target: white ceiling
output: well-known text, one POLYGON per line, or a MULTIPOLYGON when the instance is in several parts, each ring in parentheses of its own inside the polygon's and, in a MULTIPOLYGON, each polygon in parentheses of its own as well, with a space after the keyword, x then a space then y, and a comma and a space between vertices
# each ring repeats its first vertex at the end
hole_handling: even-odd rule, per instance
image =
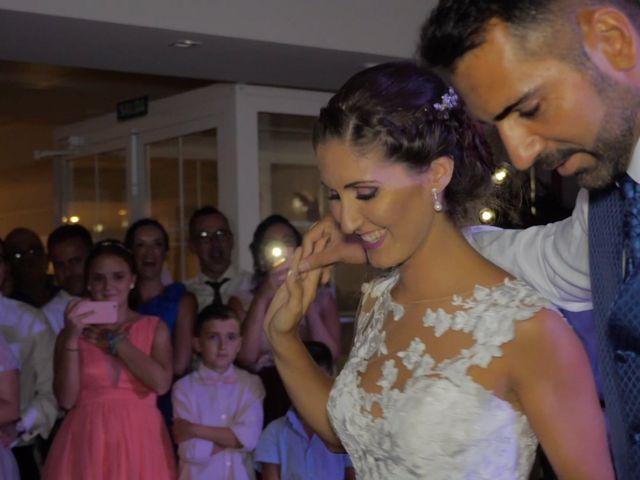
MULTIPOLYGON (((123 72, 130 72, 220 81, 326 90, 336 89, 349 76, 367 64, 388 61, 399 57, 354 51, 320 48, 188 32, 61 17, 0 9, 0 59, 22 62, 80 67, 123 72), (183 37, 201 41, 202 45, 192 49, 172 48, 168 45, 183 37)), ((413 52, 411 48, 406 50, 406 57, 410 57, 413 52)), ((333 33, 328 29, 326 35, 333 33)))

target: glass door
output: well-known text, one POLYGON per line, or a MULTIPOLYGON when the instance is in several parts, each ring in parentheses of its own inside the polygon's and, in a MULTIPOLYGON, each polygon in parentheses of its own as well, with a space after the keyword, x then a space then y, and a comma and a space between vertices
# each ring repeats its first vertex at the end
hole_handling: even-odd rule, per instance
POLYGON ((107 238, 123 239, 128 223, 126 164, 126 149, 118 149, 113 151, 77 157, 66 160, 68 176, 67 184, 66 199, 61 220, 64 223, 81 224, 91 231, 95 241, 107 238))
POLYGON ((198 273, 197 261, 194 256, 188 254, 188 221, 193 211, 205 205, 217 206, 218 192, 217 134, 214 128, 202 131, 148 143, 144 146, 145 152, 145 167, 148 180, 149 214, 165 227, 170 237, 170 248, 168 260, 168 267, 172 278, 177 280, 190 278, 198 273))

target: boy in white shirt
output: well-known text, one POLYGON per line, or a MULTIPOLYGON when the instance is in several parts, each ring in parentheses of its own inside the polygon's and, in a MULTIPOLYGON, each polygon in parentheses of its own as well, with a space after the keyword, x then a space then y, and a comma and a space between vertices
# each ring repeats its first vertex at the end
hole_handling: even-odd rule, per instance
POLYGON ((193 343, 194 350, 200 354, 201 362, 197 370, 178 381, 173 388, 172 396, 175 419, 173 429, 174 439, 179 446, 179 478, 183 480, 190 479, 253 480, 254 476, 252 453, 260 435, 263 419, 262 401, 264 397, 264 389, 259 377, 232 365, 241 346, 240 324, 233 311, 224 305, 209 305, 198 315, 193 343))

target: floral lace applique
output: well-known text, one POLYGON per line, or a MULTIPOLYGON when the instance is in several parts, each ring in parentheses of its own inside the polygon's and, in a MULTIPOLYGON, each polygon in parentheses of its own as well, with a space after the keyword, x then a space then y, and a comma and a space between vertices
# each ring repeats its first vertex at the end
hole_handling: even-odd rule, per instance
POLYGON ((455 478, 526 479, 532 463, 537 442, 526 418, 505 402, 473 381, 467 371, 472 365, 487 367, 494 358, 502 355, 501 345, 513 339, 515 321, 528 319, 541 309, 548 306, 548 302, 523 282, 508 280, 496 287, 476 287, 470 297, 453 296, 451 304, 459 309, 451 314, 442 309, 426 311, 422 320, 423 326, 432 328, 438 338, 449 330, 469 333, 475 342, 471 347, 461 350, 455 357, 436 363, 428 351, 428 347, 420 337, 412 338, 406 350, 389 357, 383 326, 387 315, 396 322, 404 316, 404 308, 392 300, 390 293, 399 276, 395 272, 364 287, 362 304, 369 307, 366 312, 359 312, 354 343, 348 362, 338 377, 331 393, 328 406, 331 422, 350 455, 359 477, 370 479, 394 479, 415 478, 446 479, 455 478), (361 386, 361 374, 367 371, 371 358, 385 359, 376 385, 380 387, 380 392, 368 392, 361 386), (402 390, 395 387, 399 374, 397 361, 411 373, 402 390), (373 404, 380 405, 381 416, 371 415, 373 404))

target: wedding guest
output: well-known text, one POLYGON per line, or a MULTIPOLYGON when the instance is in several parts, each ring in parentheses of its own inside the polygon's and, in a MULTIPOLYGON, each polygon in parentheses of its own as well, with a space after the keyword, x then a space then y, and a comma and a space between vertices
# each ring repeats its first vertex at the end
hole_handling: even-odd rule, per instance
MULTIPOLYGON (((0 426, 12 423, 18 420, 20 414, 19 387, 19 368, 18 363, 4 337, 0 333, 0 426)), ((8 445, 4 443, 4 438, 0 436, 0 478, 4 480, 20 480, 20 475, 16 461, 8 445)))
POLYGON ((11 276, 12 284, 10 297, 38 308, 42 307, 54 297, 58 290, 51 277, 47 274, 48 260, 43 244, 38 235, 31 230, 24 228, 15 228, 5 237, 5 246, 6 256, 11 268, 11 276))
MULTIPOLYGON (((22 479, 40 479, 40 469, 38 459, 41 455, 39 443, 48 437, 58 414, 58 407, 53 392, 53 348, 55 341, 55 336, 42 312, 28 304, 0 295, 0 331, 9 345, 21 368, 20 381, 20 419, 0 426, 0 434, 5 444, 15 444, 13 451, 19 466, 22 479)), ((7 277, 9 266, 6 257, 4 244, 0 240, 0 288, 7 277)))
POLYGON ((200 357, 201 362, 197 370, 175 383, 172 394, 175 418, 173 431, 180 457, 179 479, 241 480, 254 478, 252 452, 258 440, 263 423, 262 402, 264 391, 260 378, 233 365, 242 341, 239 322, 233 310, 221 304, 212 304, 201 311, 198 317, 193 345, 200 357))
POLYGON ((174 376, 181 377, 190 365, 192 354, 192 341, 197 310, 197 303, 195 297, 187 291, 183 283, 177 281, 165 286, 162 280, 163 269, 169 250, 169 237, 163 226, 156 219, 144 218, 133 223, 126 232, 125 244, 133 253, 136 265, 137 279, 133 295, 136 310, 141 314, 158 316, 164 321, 169 329, 173 344, 173 364, 174 376))
MULTIPOLYGON (((239 363, 250 370, 259 374, 265 386, 266 394, 264 405, 265 425, 275 419, 284 416, 290 407, 290 400, 274 365, 271 348, 264 333, 264 322, 267 309, 275 293, 285 279, 290 267, 292 252, 302 243, 302 236, 294 226, 282 215, 270 215, 256 227, 250 247, 254 266, 252 290, 239 292, 230 299, 230 306, 241 304, 235 309, 245 314, 241 321, 243 341, 238 357, 239 363), (272 255, 274 247, 278 255, 272 255)), ((332 288, 324 288, 319 290, 315 300, 301 322, 298 332, 302 340, 318 340, 328 346, 334 359, 340 354, 341 325, 339 321, 335 296, 332 288)))
POLYGON ((86 296, 85 273, 85 263, 94 243, 90 233, 84 226, 77 224, 67 224, 58 227, 50 234, 47 240, 47 254, 53 268, 55 281, 59 289, 56 295, 41 308, 47 317, 52 328, 57 336, 64 325, 64 310, 71 299, 86 296))
POLYGON ((195 211, 192 215, 189 222, 189 248, 198 258, 200 269, 200 273, 186 282, 187 289, 194 294, 197 300, 199 312, 212 303, 227 303, 231 295, 237 291, 247 289, 250 282, 250 275, 238 269, 232 262, 232 253, 234 245, 234 237, 227 218, 222 212, 211 206, 205 206, 195 211))
POLYGON ((129 308, 129 293, 135 287, 136 271, 132 253, 120 241, 106 240, 96 244, 86 261, 87 285, 91 301, 107 301, 116 303, 116 323, 91 324, 93 311, 89 300, 72 300, 65 313, 65 326, 58 336, 55 351, 55 392, 61 407, 69 410, 54 440, 45 464, 43 475, 47 480, 86 479, 105 480, 118 479, 167 480, 175 478, 174 454, 168 432, 156 405, 156 398, 170 389, 173 371, 171 341, 167 326, 157 317, 143 316, 129 308))
MULTIPOLYGON (((322 441, 305 421, 297 413, 292 406, 286 415, 271 422, 261 434, 254 456, 256 468, 261 474, 261 480, 299 479, 312 480, 355 480, 355 472, 347 454, 330 452, 322 441)), ((314 362, 324 370, 327 375, 333 376, 333 361, 331 353, 327 346, 319 342, 307 341, 305 346, 314 362)))

